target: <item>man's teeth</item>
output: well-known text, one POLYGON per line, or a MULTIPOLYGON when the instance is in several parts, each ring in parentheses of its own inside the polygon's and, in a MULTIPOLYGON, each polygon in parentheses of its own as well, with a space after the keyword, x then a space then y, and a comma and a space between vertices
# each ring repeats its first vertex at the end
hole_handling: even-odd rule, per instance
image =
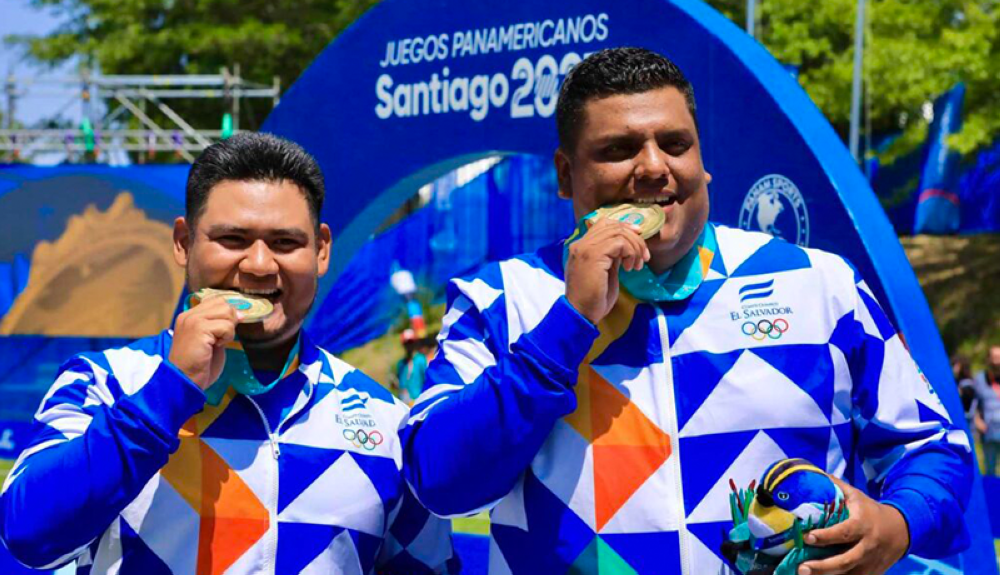
POLYGON ((260 296, 264 296, 264 297, 276 295, 279 291, 275 289, 267 290, 256 290, 244 289, 240 291, 245 295, 260 296))
POLYGON ((636 198, 631 201, 632 203, 642 205, 671 205, 675 203, 676 197, 674 196, 663 196, 665 197, 649 198, 636 198))

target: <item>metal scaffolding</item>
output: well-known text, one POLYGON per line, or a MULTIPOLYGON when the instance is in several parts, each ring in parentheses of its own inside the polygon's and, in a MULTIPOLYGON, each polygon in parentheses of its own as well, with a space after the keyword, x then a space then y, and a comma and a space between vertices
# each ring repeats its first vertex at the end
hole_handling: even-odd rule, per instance
POLYGON ((117 151, 153 153, 163 151, 175 152, 188 162, 193 162, 195 155, 210 144, 239 131, 240 101, 249 98, 269 98, 276 107, 280 93, 280 80, 276 76, 271 86, 252 83, 241 78, 238 64, 232 72, 224 68, 219 75, 93 75, 84 70, 78 77, 43 79, 8 77, 5 83, 6 107, 4 128, 0 130, 0 156, 13 160, 44 152, 65 152, 71 159, 91 151, 98 159, 102 152, 117 151), (73 128, 19 129, 14 127, 18 100, 30 91, 31 95, 68 97, 67 107, 78 101, 82 108, 82 123, 73 128), (219 110, 226 110, 220 130, 196 129, 165 102, 172 99, 221 99, 219 110), (168 120, 157 123, 147 112, 153 108, 168 120), (135 130, 135 122, 143 127, 135 130))

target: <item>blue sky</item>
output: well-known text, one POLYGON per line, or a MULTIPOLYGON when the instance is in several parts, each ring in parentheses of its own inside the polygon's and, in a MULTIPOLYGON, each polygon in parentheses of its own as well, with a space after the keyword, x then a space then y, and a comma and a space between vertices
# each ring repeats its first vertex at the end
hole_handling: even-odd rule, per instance
MULTIPOLYGON (((0 37, 12 34, 44 34, 56 28, 61 20, 49 10, 39 10, 30 6, 29 0, 0 0, 0 37)), ((19 78, 32 78, 73 75, 76 71, 74 63, 52 70, 30 63, 25 56, 23 49, 17 48, 0 43, 0 77, 5 79, 10 73, 19 78)), ((16 118, 28 125, 40 119, 51 115, 66 105, 69 99, 65 97, 45 96, 33 93, 34 89, 17 101, 16 118)), ((67 108, 64 115, 71 118, 78 118, 80 114, 79 105, 74 104, 67 108)), ((6 113, 6 96, 0 98, 0 105, 6 113)))

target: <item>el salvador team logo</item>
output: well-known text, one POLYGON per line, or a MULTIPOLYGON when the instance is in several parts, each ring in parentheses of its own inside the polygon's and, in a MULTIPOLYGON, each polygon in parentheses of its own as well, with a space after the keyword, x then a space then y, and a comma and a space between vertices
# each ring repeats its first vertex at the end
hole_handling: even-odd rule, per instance
POLYGON ((345 394, 341 401, 341 408, 343 412, 348 412, 361 409, 362 411, 366 406, 369 398, 352 391, 345 394))
POLYGON ((352 430, 354 429, 343 429, 343 437, 350 442, 357 448, 362 448, 368 451, 374 450, 377 446, 382 444, 384 439, 381 433, 377 430, 368 432, 362 429, 352 430))
POLYGON ((802 246, 808 246, 809 238, 809 222, 807 209, 802 194, 791 180, 781 175, 771 174, 758 180, 749 191, 742 206, 739 219, 739 228, 751 231, 762 231, 802 246))
POLYGON ((742 334, 759 342, 769 339, 776 340, 789 331, 791 327, 790 317, 794 314, 792 307, 781 303, 775 298, 775 278, 747 283, 738 289, 737 295, 739 299, 740 311, 733 311, 729 313, 731 322, 741 322, 740 327, 742 334))
POLYGON ((773 289, 774 279, 765 282, 754 284, 748 284, 739 289, 740 302, 744 303, 750 300, 769 298, 773 293, 773 289))

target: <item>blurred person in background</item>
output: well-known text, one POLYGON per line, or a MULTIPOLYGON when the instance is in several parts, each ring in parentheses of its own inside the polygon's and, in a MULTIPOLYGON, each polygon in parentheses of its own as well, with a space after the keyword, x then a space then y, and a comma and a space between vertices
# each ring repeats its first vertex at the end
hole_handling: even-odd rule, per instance
POLYGON ((1000 458, 1000 345, 994 345, 989 348, 986 368, 980 372, 973 378, 976 395, 979 401, 980 411, 976 418, 975 427, 981 435, 985 468, 985 474, 997 476, 997 463, 1000 458))
POLYGON ((970 361, 966 356, 959 354, 952 359, 953 374, 959 390, 959 393, 969 430, 974 436, 978 438, 978 433, 976 429, 976 425, 977 413, 979 409, 979 401, 976 394, 975 389, 970 361))
POLYGON ((428 357, 426 352, 427 344, 426 339, 417 338, 416 333, 411 329, 405 329, 401 335, 401 342, 404 347, 405 353, 404 357, 397 363, 395 372, 399 388, 400 397, 406 404, 412 404, 423 390, 428 361, 428 357))

